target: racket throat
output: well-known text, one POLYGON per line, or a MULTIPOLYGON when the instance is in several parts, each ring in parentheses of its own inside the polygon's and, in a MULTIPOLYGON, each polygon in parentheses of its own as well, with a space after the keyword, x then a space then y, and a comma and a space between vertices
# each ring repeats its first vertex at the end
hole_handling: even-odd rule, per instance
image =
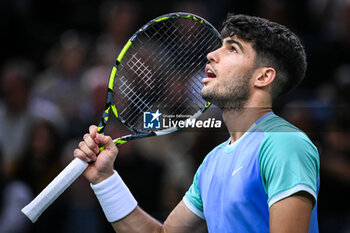
POLYGON ((99 124, 98 127, 98 131, 101 135, 102 134, 107 123, 109 118, 109 113, 111 109, 114 104, 113 101, 113 97, 114 93, 112 89, 108 88, 106 99, 105 107, 99 124))
POLYGON ((114 140, 113 141, 115 145, 118 145, 123 144, 130 141, 137 139, 145 138, 147 137, 156 136, 156 133, 152 131, 151 132, 147 132, 135 134, 132 134, 121 137, 114 140))

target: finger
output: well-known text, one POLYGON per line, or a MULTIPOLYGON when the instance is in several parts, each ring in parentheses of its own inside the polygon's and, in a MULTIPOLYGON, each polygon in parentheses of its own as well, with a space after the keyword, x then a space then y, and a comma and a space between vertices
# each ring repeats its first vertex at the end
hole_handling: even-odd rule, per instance
POLYGON ((117 154, 118 150, 114 143, 113 142, 112 138, 110 136, 106 136, 99 134, 97 134, 96 138, 96 142, 99 144, 104 146, 106 150, 107 149, 112 150, 116 152, 117 154))
POLYGON ((93 125, 92 124, 89 128, 89 133, 93 139, 95 138, 98 132, 98 130, 97 126, 93 125))
POLYGON ((99 147, 97 143, 96 143, 94 139, 96 138, 94 137, 90 134, 85 134, 83 137, 84 141, 89 148, 93 151, 94 151, 95 154, 99 153, 99 147))
POLYGON ((86 155, 86 154, 79 149, 75 149, 74 152, 74 157, 77 158, 78 158, 86 162, 91 162, 91 159, 87 156, 86 155))
POLYGON ((96 153, 89 147, 88 146, 85 142, 86 141, 83 141, 79 143, 79 148, 85 155, 86 156, 91 160, 94 161, 96 160, 96 153))

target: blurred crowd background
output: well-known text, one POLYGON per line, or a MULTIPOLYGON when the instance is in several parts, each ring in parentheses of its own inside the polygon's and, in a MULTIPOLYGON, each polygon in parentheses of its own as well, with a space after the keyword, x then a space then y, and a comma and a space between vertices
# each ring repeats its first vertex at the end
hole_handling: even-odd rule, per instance
MULTIPOLYGON (((285 25, 293 30, 302 40, 308 55, 308 68, 305 80, 297 90, 281 99, 274 107, 276 112, 306 132, 319 149, 321 161, 321 183, 318 205, 320 232, 341 233, 350 232, 350 111, 350 0, 241 0, 133 1, 59 0, 54 1, 34 0, 1 0, 0 5, 0 29, 1 33, 0 58, 0 233, 39 233, 43 232, 58 233, 85 233, 114 232, 106 220, 86 180, 80 177, 33 225, 19 210, 35 196, 71 161, 73 152, 90 124, 97 124, 104 105, 106 85, 112 65, 121 48, 134 31, 150 20, 162 14, 178 11, 195 13, 205 18, 220 30, 222 22, 228 12, 243 13, 267 18, 285 25)), ((122 145, 115 166, 139 202, 140 206, 162 222, 169 212, 181 199, 191 183, 194 173, 204 157, 213 147, 229 137, 224 127, 217 130, 182 131, 171 135, 141 140, 122 145)), ((125 134, 125 130, 118 123, 108 124, 106 133, 114 137, 125 134)), ((206 114, 219 119, 221 114, 215 107, 206 114)))

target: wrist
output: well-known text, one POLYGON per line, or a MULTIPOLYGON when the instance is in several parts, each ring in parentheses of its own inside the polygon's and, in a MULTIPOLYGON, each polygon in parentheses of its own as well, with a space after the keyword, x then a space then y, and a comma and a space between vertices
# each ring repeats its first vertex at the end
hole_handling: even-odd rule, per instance
POLYGON ((111 170, 107 172, 101 172, 95 176, 94 177, 94 178, 89 180, 91 184, 95 185, 102 182, 103 181, 109 178, 114 174, 114 170, 111 170))
POLYGON ((132 212, 137 206, 137 202, 126 185, 116 171, 113 171, 113 175, 97 184, 91 184, 92 189, 93 189, 102 208, 108 221, 113 222, 117 221, 123 218, 132 212))

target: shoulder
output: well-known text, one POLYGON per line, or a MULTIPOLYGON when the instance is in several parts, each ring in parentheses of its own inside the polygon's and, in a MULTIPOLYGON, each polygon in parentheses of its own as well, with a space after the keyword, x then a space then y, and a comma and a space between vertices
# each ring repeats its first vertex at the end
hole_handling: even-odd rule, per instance
POLYGON ((266 152, 283 152, 288 153, 290 152, 302 150, 312 154, 318 154, 317 149, 307 135, 302 131, 293 125, 282 118, 275 115, 268 119, 259 129, 264 132, 264 139, 262 143, 260 152, 264 154, 266 152))
POLYGON ((296 151, 305 151, 311 153, 317 153, 317 150, 315 146, 312 142, 304 133, 300 132, 271 132, 269 133, 265 133, 265 136, 261 146, 261 153, 270 152, 284 152, 286 153, 296 151))
POLYGON ((277 166, 282 164, 286 164, 289 166, 299 166, 301 165, 306 166, 310 163, 315 164, 318 170, 319 164, 319 156, 318 151, 316 147, 305 133, 300 130, 288 122, 281 118, 277 116, 269 122, 267 122, 266 130, 264 133, 264 139, 261 145, 259 153, 259 160, 261 169, 262 168, 268 165, 273 165, 277 166))
POLYGON ((264 133, 264 139, 261 145, 259 153, 259 166, 265 190, 269 197, 269 207, 278 200, 299 191, 306 191, 313 195, 316 201, 317 195, 317 182, 319 174, 319 157, 317 149, 305 133, 295 127, 283 119, 278 117, 280 119, 273 119, 275 120, 266 123, 264 133))

